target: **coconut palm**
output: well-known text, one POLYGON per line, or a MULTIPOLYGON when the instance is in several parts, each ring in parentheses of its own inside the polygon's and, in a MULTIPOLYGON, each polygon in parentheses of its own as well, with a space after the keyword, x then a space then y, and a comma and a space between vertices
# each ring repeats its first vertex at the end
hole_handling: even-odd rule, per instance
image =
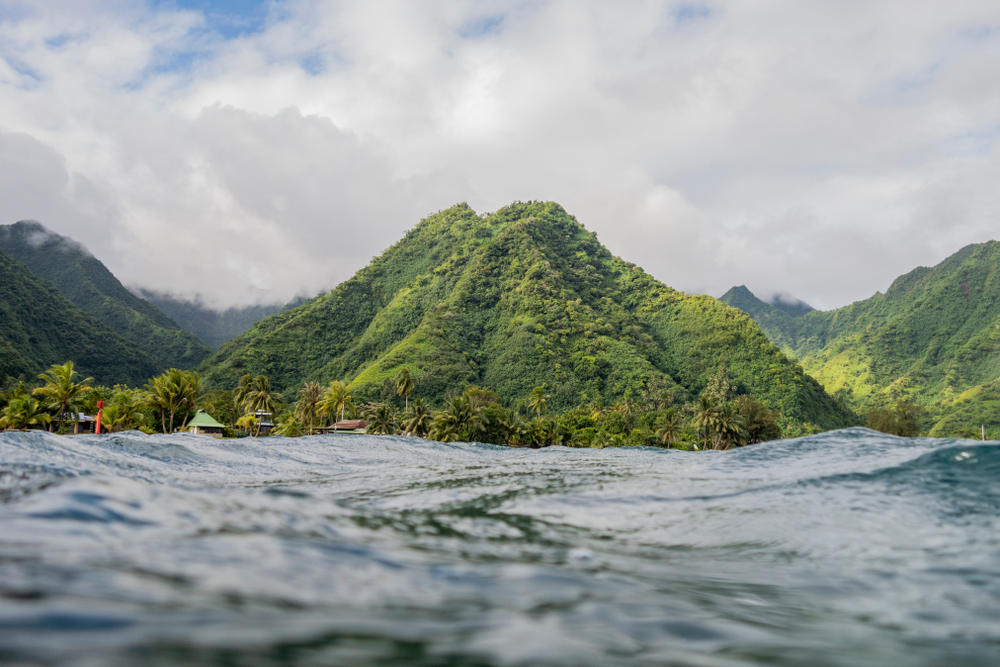
POLYGON ((309 435, 312 435, 316 420, 318 419, 320 411, 319 409, 322 398, 322 387, 316 382, 307 382, 299 393, 298 400, 295 407, 295 415, 299 422, 304 425, 309 435))
POLYGON ((74 415, 74 432, 79 432, 78 408, 84 396, 90 389, 89 384, 93 382, 93 378, 88 378, 76 383, 73 378, 77 375, 72 361, 68 361, 62 365, 52 365, 49 370, 37 377, 45 382, 43 386, 33 390, 32 394, 43 397, 44 406, 57 414, 57 429, 61 429, 68 412, 72 411, 74 415))
POLYGON ((37 401, 26 394, 21 394, 11 398, 3 410, 0 419, 0 428, 7 429, 25 429, 35 426, 46 426, 51 422, 51 418, 37 401))
POLYGON ((713 445, 715 449, 725 450, 740 442, 745 432, 745 419, 739 412, 737 406, 730 402, 719 405, 714 426, 715 437, 713 445))
POLYGON ((286 413, 281 416, 276 424, 275 433, 282 436, 289 437, 298 437, 303 435, 306 427, 295 413, 286 413))
POLYGON ((323 391, 322 398, 319 407, 321 414, 326 415, 333 415, 334 422, 338 422, 338 412, 339 414, 339 420, 343 420, 343 413, 346 407, 351 403, 352 397, 352 391, 344 381, 334 380, 323 391))
POLYGON ((414 405, 405 412, 403 416, 402 428, 406 434, 422 437, 429 431, 433 420, 430 410, 423 398, 418 398, 414 400, 414 405))
POLYGON ((382 403, 377 406, 372 415, 371 421, 366 428, 365 432, 370 434, 389 435, 396 433, 395 415, 389 405, 382 403))
MULTIPOLYGON (((282 402, 282 397, 280 393, 272 392, 269 379, 265 376, 259 375, 253 378, 248 389, 244 395, 242 406, 245 414, 257 415, 274 414, 282 402)), ((260 419, 252 436, 258 437, 264 419, 260 419)))
POLYGON ((527 403, 528 408, 536 414, 536 419, 540 418, 547 410, 547 402, 545 392, 546 385, 544 384, 534 388, 528 396, 527 403))
POLYGON ((146 415, 144 411, 148 404, 145 392, 139 389, 131 389, 119 385, 115 387, 116 391, 102 412, 102 429, 112 430, 128 430, 137 428, 145 423, 146 415))
POLYGON ((680 431, 680 425, 681 419, 679 414, 675 408, 671 405, 664 413, 660 427, 656 434, 663 444, 669 446, 677 441, 680 431))
POLYGON ((445 409, 436 414, 430 433, 432 439, 447 442, 471 439, 475 431, 484 431, 488 422, 481 409, 465 396, 452 397, 446 404, 445 409))
POLYGON ((394 381, 397 394, 405 399, 404 410, 408 410, 408 398, 412 393, 415 387, 415 383, 411 377, 410 372, 408 367, 403 367, 396 376, 394 381))
POLYGON ((701 395, 695 407, 695 412, 693 422, 694 427, 700 430, 706 447, 710 445, 711 439, 711 435, 715 425, 718 407, 714 397, 706 393, 701 395))
POLYGON ((162 428, 165 433, 173 433, 175 419, 178 414, 183 414, 181 429, 186 425, 189 415, 195 411, 198 398, 201 392, 201 380, 199 374, 193 371, 183 371, 172 367, 164 373, 152 379, 147 383, 148 401, 153 408, 160 411, 162 428), (167 420, 169 414, 169 425, 167 420))

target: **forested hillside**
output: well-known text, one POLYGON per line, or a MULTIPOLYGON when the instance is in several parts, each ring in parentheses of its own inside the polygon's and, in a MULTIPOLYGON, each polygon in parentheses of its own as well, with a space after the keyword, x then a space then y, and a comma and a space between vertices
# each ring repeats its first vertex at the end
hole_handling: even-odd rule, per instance
POLYGON ((49 282, 41 279, 0 249, 0 387, 21 379, 33 381, 38 374, 53 364, 61 364, 69 360, 74 360, 82 377, 93 376, 98 383, 112 385, 117 383, 142 384, 157 372, 157 366, 133 344, 89 316, 70 302, 49 282))
POLYGON ((416 380, 415 396, 440 402, 445 395, 475 384, 495 391, 511 405, 542 383, 551 390, 550 406, 557 411, 591 401, 609 402, 628 395, 639 399, 652 390, 669 393, 678 404, 700 395, 710 380, 724 368, 739 392, 763 400, 790 420, 831 428, 851 423, 854 417, 773 345, 748 315, 707 296, 689 296, 658 283, 640 268, 611 255, 584 227, 555 203, 517 203, 482 217, 463 204, 426 218, 378 258, 345 283, 299 307, 264 319, 243 335, 227 343, 201 366, 208 385, 230 389, 244 373, 268 375, 274 387, 293 397, 305 381, 349 380, 357 400, 390 395, 393 377, 405 365, 416 380))
POLYGON ((263 318, 301 304, 305 299, 300 299, 287 305, 256 305, 230 308, 220 311, 209 308, 200 302, 183 300, 166 293, 140 289, 136 291, 140 297, 151 303, 180 326, 208 345, 214 350, 218 350, 222 344, 244 332, 263 318))
POLYGON ((206 344, 180 327, 153 305, 129 292, 107 268, 76 241, 52 232, 38 222, 22 221, 11 225, 0 225, 0 248, 40 277, 51 282, 68 299, 85 312, 134 343, 161 368, 193 368, 212 351, 206 344))
POLYGON ((754 298, 745 288, 734 288, 722 299, 752 315, 773 341, 801 359, 806 370, 827 388, 858 410, 891 406, 901 399, 926 406, 922 421, 932 435, 977 432, 981 424, 1000 432, 1000 277, 996 274, 1000 257, 1000 243, 994 241, 965 247, 933 268, 920 267, 898 278, 887 291, 834 311, 814 311, 795 319, 754 298))

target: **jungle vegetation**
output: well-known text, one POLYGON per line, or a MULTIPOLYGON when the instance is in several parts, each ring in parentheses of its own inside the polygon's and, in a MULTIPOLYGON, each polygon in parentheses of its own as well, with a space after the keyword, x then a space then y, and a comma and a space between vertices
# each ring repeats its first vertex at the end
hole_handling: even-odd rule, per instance
POLYGON ((0 249, 0 388, 9 387, 19 381, 31 381, 41 372, 53 364, 61 364, 67 359, 74 359, 80 372, 107 384, 123 383, 138 384, 158 371, 158 366, 134 344, 90 316, 68 300, 49 282, 38 277, 0 249))
POLYGON ((305 382, 294 403, 286 403, 265 376, 244 375, 232 391, 204 390, 199 373, 171 368, 146 382, 143 387, 93 385, 93 378, 81 378, 72 361, 53 366, 38 376, 39 386, 29 390, 23 382, 0 394, 0 429, 48 428, 61 434, 79 431, 79 414, 97 414, 98 401, 103 401, 102 430, 109 432, 137 429, 147 433, 183 431, 199 408, 227 426, 229 436, 261 436, 264 419, 273 419, 275 434, 293 437, 309 434, 349 417, 366 419, 368 434, 417 436, 445 442, 470 441, 525 447, 567 446, 584 447, 658 446, 685 449, 726 449, 781 438, 780 415, 750 396, 736 396, 725 369, 715 376, 699 399, 679 407, 651 385, 638 401, 626 397, 608 406, 596 401, 555 415, 549 412, 550 389, 544 384, 532 388, 515 409, 504 408, 497 392, 475 387, 447 396, 439 408, 432 409, 424 398, 408 399, 417 386, 406 367, 395 377, 396 398, 388 402, 357 403, 348 383, 334 380, 325 386, 305 382))
POLYGON ((231 392, 244 375, 268 377, 276 390, 292 398, 309 383, 345 382, 356 404, 420 404, 426 409, 451 409, 458 423, 462 409, 456 402, 472 386, 495 393, 502 408, 521 415, 534 388, 545 385, 545 406, 549 413, 566 414, 585 406, 637 405, 652 394, 659 405, 681 411, 705 393, 710 381, 724 370, 735 398, 743 396, 774 408, 786 435, 861 423, 859 419, 769 341, 749 316, 708 296, 689 296, 661 284, 636 266, 612 255, 580 224, 555 203, 519 202, 482 216, 463 203, 424 219, 395 244, 344 284, 297 307, 268 317, 222 347, 199 367, 207 387, 231 392), (399 394, 396 379, 405 367, 414 383, 410 393, 399 394))
POLYGON ((84 312, 136 345, 160 370, 172 367, 192 369, 213 351, 206 344, 179 326, 153 305, 128 291, 105 266, 78 242, 50 231, 38 222, 23 221, 10 225, 0 225, 0 248, 40 278, 51 282, 61 294, 84 312))
POLYGON ((936 266, 918 268, 896 279, 887 291, 836 310, 810 312, 795 318, 758 299, 743 286, 732 289, 721 299, 751 315, 774 344, 801 361, 802 367, 832 394, 860 415, 875 410, 893 410, 901 402, 919 406, 920 431, 933 436, 979 437, 982 424, 991 438, 1000 438, 1000 277, 1000 243, 994 241, 965 247, 936 266))

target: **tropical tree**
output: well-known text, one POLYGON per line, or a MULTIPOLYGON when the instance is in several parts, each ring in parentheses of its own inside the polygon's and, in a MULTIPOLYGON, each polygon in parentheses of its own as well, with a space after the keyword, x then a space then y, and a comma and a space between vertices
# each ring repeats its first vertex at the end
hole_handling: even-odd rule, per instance
POLYGON ((351 404, 352 398, 352 393, 350 388, 345 382, 338 380, 333 380, 323 391, 322 398, 319 407, 321 414, 326 415, 333 415, 334 422, 338 422, 338 412, 339 414, 339 420, 343 420, 343 413, 346 407, 351 404))
POLYGON ((444 409, 436 414, 429 435, 431 439, 447 442, 471 440, 474 433, 485 430, 487 422, 482 409, 473 403, 468 396, 455 396, 448 400, 444 409))
POLYGON ((715 422, 713 426, 714 435, 713 448, 724 450, 731 448, 735 444, 739 444, 745 433, 744 428, 745 420, 740 414, 735 404, 731 402, 727 402, 719 406, 715 418, 715 422))
POLYGON ((671 406, 665 410, 660 423, 660 427, 656 434, 663 444, 669 447, 678 439, 681 429, 681 417, 675 407, 671 406))
MULTIPOLYGON (((255 415, 272 414, 276 413, 282 401, 281 393, 272 392, 269 379, 263 375, 259 375, 251 379, 248 387, 242 393, 242 407, 244 414, 255 415)), ((259 418, 253 436, 257 438, 264 420, 259 418)))
POLYGON ((424 399, 416 398, 414 404, 403 414, 403 420, 401 425, 405 434, 421 437, 425 436, 430 429, 433 419, 431 412, 424 399))
POLYGON ((147 393, 140 389, 132 389, 122 385, 116 385, 114 393, 102 412, 102 427, 109 431, 137 429, 145 424, 147 416, 145 412, 148 405, 147 393))
POLYGON ((768 408, 766 404, 743 394, 736 400, 736 404, 742 417, 745 421, 745 428, 748 445, 777 439, 782 436, 782 431, 777 421, 779 415, 768 408))
POLYGON ((410 372, 408 367, 404 367, 397 374, 394 381, 396 389, 397 395, 404 398, 405 403, 404 410, 408 410, 408 399, 415 387, 415 383, 411 377, 410 372))
POLYGON ((695 410, 692 425, 701 432, 702 438, 707 448, 711 441, 711 437, 715 424, 718 407, 715 396, 705 393, 700 396, 698 402, 695 406, 695 410))
POLYGON ((371 421, 366 428, 366 433, 382 435, 391 435, 396 433, 395 415, 391 407, 388 404, 382 403, 377 406, 372 415, 371 421))
POLYGON ((316 382, 307 382, 299 393, 294 413, 299 422, 304 425, 309 435, 312 435, 315 424, 320 415, 320 407, 323 392, 321 386, 316 382))
POLYGON ((186 371, 172 368, 147 382, 148 401, 151 407, 159 411, 161 416, 161 425, 164 433, 173 433, 175 419, 178 414, 183 414, 181 428, 185 427, 189 416, 195 411, 197 402, 202 386, 199 374, 193 371, 186 371))
POLYGON ((274 432, 278 435, 289 437, 298 437, 303 435, 306 427, 299 417, 297 413, 285 413, 278 419, 274 432))
POLYGON ((25 429, 35 426, 46 426, 51 422, 51 418, 37 401, 26 394, 11 397, 0 415, 0 428, 7 429, 25 429))
POLYGON ((89 384, 93 382, 93 378, 87 378, 79 382, 74 381, 76 373, 73 361, 67 361, 64 365, 52 365, 49 370, 38 376, 45 384, 33 390, 32 394, 43 397, 44 406, 57 413, 57 429, 61 429, 68 412, 72 411, 74 415, 74 432, 79 432, 78 408, 84 396, 90 388, 89 384))
POLYGON ((544 384, 535 387, 530 393, 527 400, 527 407, 536 414, 536 419, 540 419, 541 415, 547 411, 547 397, 545 393, 546 385, 544 384))

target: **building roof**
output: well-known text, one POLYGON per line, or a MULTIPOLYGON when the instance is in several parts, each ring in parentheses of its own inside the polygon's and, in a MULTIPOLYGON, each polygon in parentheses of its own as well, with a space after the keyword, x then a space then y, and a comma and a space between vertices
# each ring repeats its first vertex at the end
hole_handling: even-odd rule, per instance
POLYGON ((218 422, 203 410, 198 410, 194 417, 187 424, 188 427, 208 427, 225 428, 224 425, 218 422))

